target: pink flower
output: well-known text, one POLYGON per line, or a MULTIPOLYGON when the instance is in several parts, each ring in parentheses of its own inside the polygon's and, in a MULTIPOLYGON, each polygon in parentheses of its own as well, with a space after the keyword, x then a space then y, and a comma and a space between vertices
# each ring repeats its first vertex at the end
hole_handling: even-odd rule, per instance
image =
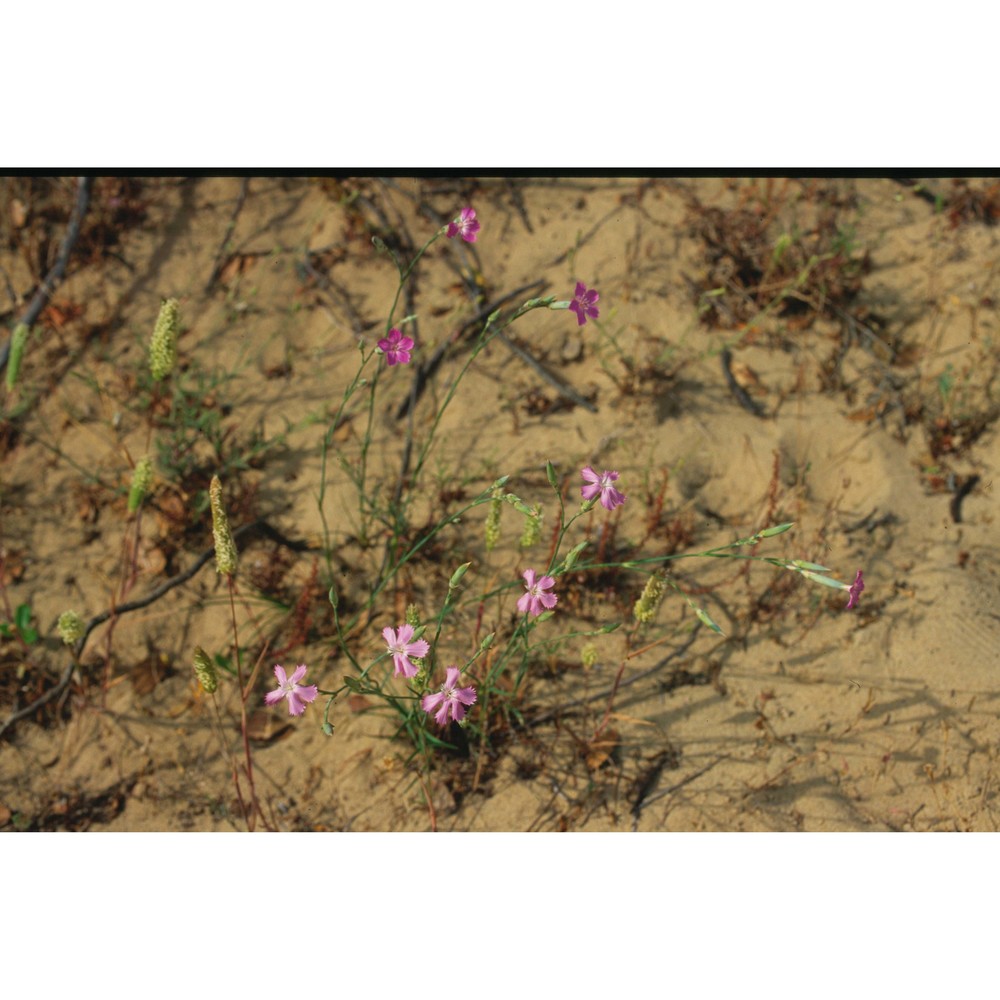
POLYGON ((558 597, 553 593, 545 593, 544 591, 553 589, 555 581, 551 576, 545 576, 536 579, 536 575, 533 569, 528 569, 522 574, 525 581, 526 592, 517 602, 517 609, 523 613, 529 613, 536 617, 540 615, 544 609, 552 609, 557 603, 558 597))
POLYGON ((476 242, 477 234, 481 227, 480 223, 476 218, 476 212, 470 207, 466 207, 461 212, 459 218, 448 225, 446 233, 447 238, 453 238, 459 234, 465 242, 476 242))
POLYGON ((440 726, 445 726, 449 713, 454 721, 460 722, 466 714, 466 707, 472 705, 476 700, 476 692, 474 687, 457 688, 460 672, 459 668, 451 666, 446 669, 446 679, 439 692, 424 696, 420 705, 429 715, 437 709, 434 715, 435 720, 440 726))
POLYGON ((605 471, 600 476, 589 466, 581 469, 581 476, 589 483, 581 488, 581 494, 585 500, 593 500, 600 495, 600 502, 609 512, 624 503, 627 497, 612 485, 619 477, 618 471, 605 471))
POLYGON ((378 348, 385 354, 388 366, 392 366, 399 363, 409 363, 411 359, 410 352, 414 346, 414 339, 403 335, 399 329, 394 328, 389 331, 389 336, 378 341, 378 348))
POLYGON ((848 588, 849 592, 849 599, 847 604, 845 610, 854 608, 856 606, 861 593, 864 589, 864 583, 862 574, 862 570, 858 569, 854 583, 848 588))
POLYGON ((596 305, 600 295, 594 290, 588 290, 583 283, 577 282, 574 298, 570 304, 569 309, 577 313, 578 325, 583 326, 587 321, 587 317, 594 319, 599 318, 599 311, 596 305))
POLYGON ((414 677, 418 672, 418 667, 410 661, 409 656, 420 658, 426 656, 430 649, 429 644, 426 640, 411 641, 414 634, 414 627, 408 624, 402 624, 397 631, 387 627, 383 629, 382 634, 387 644, 388 650, 393 655, 394 665, 394 676, 402 674, 408 677, 414 677))
POLYGON ((285 697, 288 701, 289 715, 299 715, 303 713, 307 703, 314 701, 319 691, 315 685, 300 685, 307 671, 307 666, 303 664, 296 667, 289 679, 282 665, 274 665, 274 672, 279 685, 277 689, 268 693, 265 697, 265 703, 269 705, 277 704, 285 697))

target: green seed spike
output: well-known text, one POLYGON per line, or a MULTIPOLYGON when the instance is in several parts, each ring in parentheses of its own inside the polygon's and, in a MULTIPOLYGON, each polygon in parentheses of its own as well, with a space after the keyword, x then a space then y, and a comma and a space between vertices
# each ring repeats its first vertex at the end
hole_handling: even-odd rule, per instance
POLYGON ((161 306, 150 343, 150 368, 154 380, 161 381, 171 374, 176 361, 176 344, 179 322, 179 302, 172 298, 163 302, 161 306))
POLYGON ((657 570, 649 578, 640 597, 634 605, 634 618, 641 623, 648 623, 652 621, 662 599, 665 590, 663 570, 657 570))
POLYGON ((541 535, 541 507, 539 506, 529 513, 526 519, 524 529, 519 543, 522 548, 529 548, 535 545, 540 541, 541 535))
POLYGON ((503 505, 503 500, 499 498, 494 498, 490 503, 485 524, 485 543, 487 551, 492 551, 497 545, 500 539, 500 522, 501 512, 503 505))
POLYGON ((152 480, 152 466, 151 459, 147 455, 137 462, 132 478, 128 501, 128 510, 130 514, 136 511, 149 491, 152 480))
POLYGON ((221 482, 216 474, 212 479, 210 487, 210 502, 212 517, 217 570, 218 574, 234 575, 237 567, 237 551, 222 500, 222 491, 221 482))
POLYGON ((195 648, 194 657, 194 671, 201 687, 206 693, 211 694, 217 690, 218 684, 218 676, 214 665, 206 652, 200 646, 195 648))
POLYGON ((57 627, 61 640, 67 645, 72 645, 84 636, 86 627, 81 617, 73 610, 64 611, 59 617, 57 627))

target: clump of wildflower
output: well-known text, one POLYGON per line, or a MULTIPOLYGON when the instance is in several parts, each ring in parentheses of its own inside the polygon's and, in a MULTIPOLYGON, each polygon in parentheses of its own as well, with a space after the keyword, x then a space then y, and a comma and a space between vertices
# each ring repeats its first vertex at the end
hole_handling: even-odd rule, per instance
POLYGON ((526 592, 517 602, 518 611, 536 617, 542 614, 543 610, 555 608, 558 598, 554 593, 545 593, 554 587, 555 579, 549 576, 536 577, 534 569, 527 569, 523 574, 526 592))
POLYGON ((12 391, 16 383, 30 329, 26 324, 18 323, 11 335, 6 375, 6 386, 8 391, 12 391))
POLYGON ((403 335, 399 329, 391 328, 388 337, 379 340, 377 345, 379 349, 385 356, 388 365, 405 364, 409 363, 411 359, 411 352, 415 344, 414 339, 403 335))
POLYGON ((172 297, 162 303, 150 343, 149 357, 152 376, 157 382, 165 379, 172 371, 176 361, 176 344, 179 322, 179 302, 172 297))
POLYGON ((570 310, 574 311, 577 315, 579 327, 587 323, 587 318, 598 319, 599 311, 596 305, 600 297, 596 291, 588 288, 581 282, 577 282, 574 297, 569 306, 570 310))
POLYGON ((282 665, 275 665, 274 671, 279 687, 265 696, 266 704, 273 705, 287 698, 289 715, 299 715, 303 713, 307 704, 315 700, 318 694, 318 688, 314 685, 300 685, 299 681, 303 680, 308 669, 306 665, 302 664, 297 666, 289 679, 282 665))
POLYGON ((520 547, 526 549, 535 545, 539 542, 541 535, 541 508, 537 506, 527 514, 523 531, 519 543, 520 547))
POLYGON ((596 645, 592 642, 588 642, 581 650, 581 660, 582 666, 586 669, 591 669, 597 664, 599 656, 596 645))
POLYGON ((194 652, 194 671, 201 688, 208 694, 214 693, 218 687, 218 675, 214 664, 205 651, 199 645, 194 652))
POLYGON ((665 591, 664 576, 662 570, 656 570, 651 576, 647 582, 641 595, 634 605, 634 616, 637 621, 644 623, 650 622, 654 617, 665 591))
POLYGON ((613 510, 618 506, 624 504, 627 498, 616 488, 612 484, 619 479, 619 472, 606 470, 599 476, 592 467, 588 466, 581 469, 581 475, 587 483, 581 489, 581 495, 587 501, 592 501, 599 497, 601 505, 609 511, 613 510))
POLYGON ((501 511, 503 504, 503 500, 497 497, 491 500, 485 524, 485 543, 487 551, 492 551, 498 543, 500 538, 500 523, 501 511))
POLYGON ((72 645, 85 635, 86 627, 80 615, 71 609, 60 614, 57 624, 57 629, 62 640, 67 645, 72 645))
POLYGON ((128 513, 134 513, 138 508, 149 491, 152 481, 152 465, 151 460, 147 455, 137 461, 133 474, 128 499, 128 513))
POLYGON ((464 718, 467 708, 475 702, 477 697, 474 686, 459 688, 458 684, 461 670, 454 666, 449 666, 446 670, 446 680, 438 692, 424 696, 420 705, 427 714, 434 714, 435 721, 442 726, 446 724, 449 716, 458 723, 464 718))
POLYGON ((218 574, 234 575, 237 567, 237 551, 222 500, 222 488, 220 479, 217 475, 212 478, 210 486, 210 502, 212 517, 217 570, 218 574))
POLYGON ((383 629, 382 634, 387 645, 388 651, 392 654, 394 663, 394 677, 402 674, 410 679, 418 674, 419 666, 413 663, 409 657, 420 658, 426 656, 430 648, 429 643, 423 639, 413 640, 415 628, 408 624, 402 624, 397 630, 387 627, 383 629))
POLYGON ((845 607, 845 610, 854 608, 857 604, 861 593, 864 589, 864 584, 862 570, 858 569, 854 583, 848 587, 849 595, 848 602, 845 607))
POLYGON ((446 232, 448 239, 460 235, 465 242, 476 242, 477 234, 481 227, 480 223, 476 218, 476 212, 470 207, 466 207, 461 212, 459 217, 448 225, 446 232))

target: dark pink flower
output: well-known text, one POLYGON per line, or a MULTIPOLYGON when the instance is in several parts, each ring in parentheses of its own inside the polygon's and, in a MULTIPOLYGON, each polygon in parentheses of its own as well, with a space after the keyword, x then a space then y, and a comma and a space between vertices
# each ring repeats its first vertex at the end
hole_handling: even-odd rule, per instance
POLYGON ((319 691, 315 685, 300 685, 299 682, 304 679, 308 667, 304 664, 298 666, 289 678, 281 665, 274 665, 274 672, 279 685, 277 689, 268 693, 265 697, 265 703, 272 706, 287 697, 290 716, 303 714, 307 703, 314 701, 319 691))
POLYGON ((476 218, 476 212, 470 207, 466 207, 461 212, 459 218, 449 224, 446 232, 447 238, 453 238, 459 234, 465 242, 476 242, 477 234, 481 227, 480 223, 476 218))
POLYGON ((399 329, 394 328, 389 331, 389 336, 378 341, 378 347, 386 357, 389 367, 399 363, 409 363, 411 359, 410 352, 414 346, 414 339, 403 335, 399 329))
POLYGON ((619 477, 618 472, 605 470, 602 475, 597 474, 592 467, 587 466, 581 470, 581 475, 588 483, 581 488, 581 494, 585 500, 593 500, 600 495, 600 502, 609 512, 624 503, 627 497, 612 485, 619 477))
POLYGON ((568 308, 575 312, 578 318, 578 325, 582 326, 586 323, 588 317, 595 319, 599 317, 599 311, 596 305, 599 299, 599 294, 594 290, 589 290, 583 283, 577 282, 574 297, 568 308))
POLYGON ((459 668, 451 666, 446 669, 446 679, 439 692, 426 695, 421 702, 421 707, 429 714, 434 713, 435 721, 442 726, 446 724, 449 714, 454 721, 459 722, 464 718, 467 706, 473 705, 477 698, 475 688, 471 686, 463 688, 457 687, 460 674, 459 668))
POLYGON ((394 675, 402 674, 408 677, 414 677, 418 672, 418 667, 410 661, 409 657, 423 658, 429 651, 429 643, 423 639, 412 641, 415 629, 410 624, 402 624, 397 631, 387 626, 383 629, 382 634, 389 651, 393 656, 394 664, 394 675))
POLYGON ((854 583, 848 588, 849 592, 849 599, 845 609, 851 609, 856 606, 861 593, 864 589, 864 583, 862 574, 862 570, 858 569, 854 583))
POLYGON ((533 569, 528 569, 522 574, 525 581, 526 592, 517 602, 517 609, 523 613, 529 613, 536 617, 540 615, 544 609, 552 609, 557 603, 557 596, 553 593, 544 593, 553 588, 555 581, 550 575, 537 578, 533 569))

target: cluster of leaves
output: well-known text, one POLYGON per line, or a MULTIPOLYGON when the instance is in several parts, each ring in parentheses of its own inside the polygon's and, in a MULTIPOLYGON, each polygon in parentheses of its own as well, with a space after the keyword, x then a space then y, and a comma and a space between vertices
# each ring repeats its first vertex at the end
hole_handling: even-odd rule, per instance
POLYGON ((705 271, 689 284, 703 323, 715 328, 739 329, 766 310, 774 311, 790 329, 807 329, 820 317, 843 321, 844 312, 853 308, 871 265, 868 251, 856 247, 850 226, 842 222, 842 209, 851 205, 849 198, 822 201, 808 230, 786 219, 787 187, 779 196, 766 197, 752 187, 743 193, 739 206, 729 209, 705 204, 692 196, 688 203, 688 223, 691 234, 701 241, 705 271))

